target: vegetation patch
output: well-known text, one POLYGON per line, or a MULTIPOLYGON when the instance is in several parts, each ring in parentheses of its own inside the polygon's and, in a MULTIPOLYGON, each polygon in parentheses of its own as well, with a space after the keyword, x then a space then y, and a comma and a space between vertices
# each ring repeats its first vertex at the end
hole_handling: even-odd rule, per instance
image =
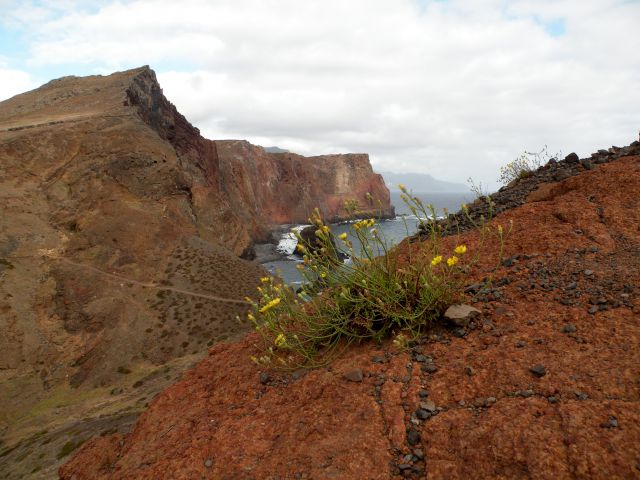
MULTIPOLYGON (((338 248, 330 231, 317 210, 310 220, 316 227, 314 244, 298 237, 298 250, 303 256, 303 264, 298 266, 306 280, 299 291, 265 276, 259 289, 260 299, 252 302, 252 309, 248 316, 262 340, 260 355, 252 359, 259 364, 291 369, 324 364, 351 342, 369 340, 380 341, 393 335, 400 346, 421 334, 440 318, 447 307, 459 300, 472 265, 479 260, 482 248, 489 236, 496 235, 502 248, 505 233, 501 226, 492 230, 484 219, 477 226, 480 231, 479 247, 472 253, 464 243, 444 251, 442 237, 447 228, 446 221, 438 221, 433 206, 423 204, 420 199, 413 196, 401 184, 402 198, 422 222, 421 229, 429 234, 428 241, 417 243, 407 242, 406 248, 390 250, 378 231, 375 219, 362 219, 352 224, 352 235, 340 234, 338 248), (343 263, 340 257, 346 252, 350 259, 343 263)), ((353 213, 357 216, 357 206, 352 206, 353 213)))

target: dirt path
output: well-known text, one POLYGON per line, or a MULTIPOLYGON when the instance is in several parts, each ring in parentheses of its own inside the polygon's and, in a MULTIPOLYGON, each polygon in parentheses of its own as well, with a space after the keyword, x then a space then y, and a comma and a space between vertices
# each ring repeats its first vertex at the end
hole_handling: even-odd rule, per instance
POLYGON ((169 286, 161 285, 150 282, 143 282, 108 272, 92 266, 75 262, 67 258, 61 257, 49 256, 48 258, 62 262, 76 267, 83 268, 93 271, 119 282, 125 282, 145 288, 150 288, 158 290, 164 290, 207 299, 222 302, 248 305, 251 303, 245 300, 244 300, 221 297, 213 295, 185 290, 169 286))

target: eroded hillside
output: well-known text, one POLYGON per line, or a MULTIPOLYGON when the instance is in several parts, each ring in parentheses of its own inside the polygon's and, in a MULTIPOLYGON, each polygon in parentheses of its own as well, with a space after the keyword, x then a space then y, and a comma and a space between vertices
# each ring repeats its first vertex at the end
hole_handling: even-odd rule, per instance
POLYGON ((15 479, 27 474, 49 478, 53 466, 91 435, 127 428, 150 399, 218 341, 235 338, 248 327, 235 319, 246 312, 245 296, 253 296, 263 269, 237 257, 278 223, 303 220, 316 205, 328 216, 341 217, 345 198, 355 198, 365 207, 367 190, 383 201, 383 214, 389 214, 388 193, 380 177, 372 172, 366 154, 307 158, 291 154, 270 154, 245 142, 217 142, 204 139, 163 95, 152 70, 147 67, 106 76, 66 77, 0 103, 0 385, 0 475, 15 479))

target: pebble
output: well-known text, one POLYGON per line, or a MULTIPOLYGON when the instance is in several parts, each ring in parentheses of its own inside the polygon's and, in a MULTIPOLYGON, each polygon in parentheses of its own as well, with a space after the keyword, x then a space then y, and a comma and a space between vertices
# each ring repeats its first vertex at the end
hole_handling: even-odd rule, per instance
POLYGON ((520 391, 516 392, 516 395, 523 398, 528 398, 534 395, 534 391, 530 389, 528 390, 520 391))
POLYGON ((261 384, 265 385, 266 384, 270 381, 270 377, 268 373, 264 372, 261 372, 259 376, 259 380, 261 384))
POLYGON ((463 338, 466 334, 466 330, 463 328, 458 328, 453 331, 453 336, 457 337, 458 338, 463 338))
POLYGON ((413 455, 418 459, 420 460, 424 458, 424 453, 422 449, 414 449, 413 451, 413 455))
POLYGON ((578 392, 574 392, 575 395, 578 400, 587 400, 589 397, 586 393, 578 392))
POLYGON ((415 429, 414 428, 410 428, 407 432, 407 441, 409 445, 414 446, 420 443, 421 439, 420 433, 415 429))
POLYGON ((425 398, 428 397, 429 394, 427 390, 422 389, 420 390, 419 390, 418 394, 421 398, 425 398))
POLYGON ((587 269, 583 271, 584 275, 587 276, 592 276, 594 273, 594 271, 589 269, 587 269))
POLYGON ((527 345, 526 344, 524 341, 520 340, 516 342, 516 347, 519 348, 523 348, 527 345))
POLYGON ((420 407, 425 410, 431 413, 432 413, 436 411, 436 407, 434 402, 430 400, 420 402, 420 407))
POLYGON ((403 463, 398 465, 398 468, 402 471, 411 469, 411 464, 405 463, 403 463))
POLYGON ((384 357, 380 356, 373 356, 371 360, 372 360, 373 363, 384 363, 384 357))
POLYGON ((434 373, 439 369, 432 363, 427 363, 423 365, 422 364, 421 370, 426 373, 434 373))
POLYGON ((600 307, 595 306, 593 306, 588 309, 588 313, 593 315, 594 314, 598 312, 599 308, 600 307))
POLYGON ((534 375, 539 378, 545 376, 546 374, 546 370, 545 366, 541 364, 537 364, 530 368, 529 371, 534 375))
POLYGON ((574 333, 577 331, 577 327, 573 324, 569 323, 569 324, 563 326, 561 330, 561 332, 566 334, 570 333, 574 333))
POLYGON ((615 416, 610 416, 609 420, 600 424, 601 428, 614 428, 618 427, 618 422, 615 416))
POLYGON ((343 377, 347 380, 353 382, 362 382, 363 380, 363 374, 362 370, 358 369, 355 369, 344 373, 343 377))
POLYGON ((431 414, 425 409, 419 408, 415 413, 417 418, 421 420, 425 420, 431 417, 431 414))
POLYGON ((204 463, 205 467, 207 468, 211 468, 213 463, 211 459, 206 459, 204 463))
POLYGON ((470 366, 466 366, 464 369, 465 374, 469 376, 474 376, 475 374, 475 373, 474 369, 470 366))
POLYGON ((558 399, 554 396, 549 396, 547 399, 549 403, 554 404, 558 402, 558 399))
POLYGON ((430 358, 422 354, 419 354, 415 356, 415 361, 420 363, 424 363, 430 361, 430 358))

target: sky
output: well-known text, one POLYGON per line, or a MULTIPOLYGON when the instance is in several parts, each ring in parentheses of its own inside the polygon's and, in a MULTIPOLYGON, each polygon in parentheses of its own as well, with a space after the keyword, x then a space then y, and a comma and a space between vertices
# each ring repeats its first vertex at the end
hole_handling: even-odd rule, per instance
POLYGON ((0 101, 62 76, 104 74, 149 64, 155 71, 166 95, 208 139, 245 139, 262 146, 277 146, 306 155, 348 152, 368 152, 375 170, 426 173, 443 180, 466 183, 468 178, 488 188, 498 187, 499 168, 526 150, 566 154, 574 151, 582 157, 612 145, 624 146, 639 138, 640 111, 640 0, 212 0, 26 1, 0 0, 0 101))

